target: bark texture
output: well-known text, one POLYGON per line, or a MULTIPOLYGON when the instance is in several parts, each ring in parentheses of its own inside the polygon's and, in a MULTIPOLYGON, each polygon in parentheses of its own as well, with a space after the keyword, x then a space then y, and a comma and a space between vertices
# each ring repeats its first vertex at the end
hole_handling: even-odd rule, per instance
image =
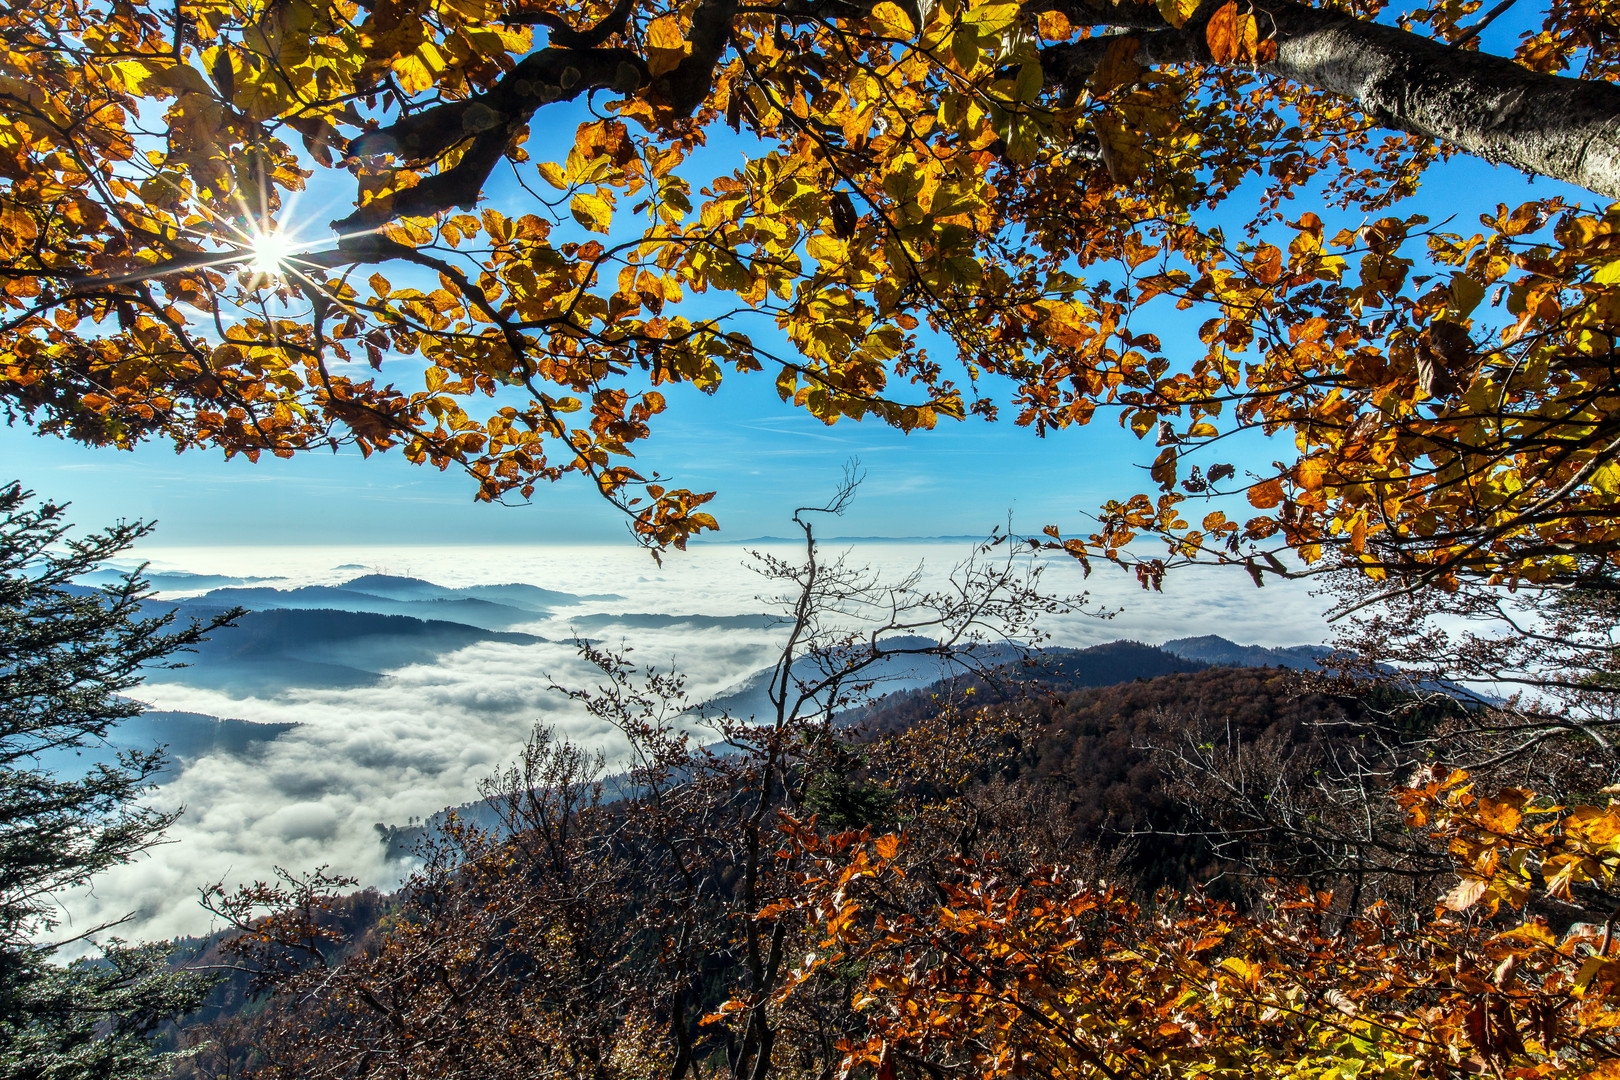
MULTIPOLYGON (((1468 154, 1577 185, 1610 198, 1620 198, 1620 86, 1533 72, 1504 57, 1458 49, 1407 31, 1284 0, 1257 0, 1254 11, 1263 33, 1273 30, 1278 50, 1274 61, 1256 66, 1258 71, 1348 98, 1379 124, 1400 131, 1434 138, 1468 154)), ((1138 32, 1138 63, 1215 63, 1204 30, 1217 3, 1207 0, 1187 26, 1138 32)), ((1107 37, 1047 49, 1042 61, 1049 77, 1072 87, 1087 78, 1109 43, 1107 37)), ((1070 2, 1048 7, 1101 24, 1118 25, 1098 3, 1070 2)))

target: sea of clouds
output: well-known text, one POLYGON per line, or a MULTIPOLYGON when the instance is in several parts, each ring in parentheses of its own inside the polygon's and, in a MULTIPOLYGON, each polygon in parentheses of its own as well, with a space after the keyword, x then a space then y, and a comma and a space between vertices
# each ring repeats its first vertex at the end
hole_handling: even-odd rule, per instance
MULTIPOLYGON (((167 681, 148 681, 139 694, 154 708, 300 726, 241 755, 212 754, 189 761, 152 796, 158 805, 185 810, 165 844, 63 899, 63 937, 128 916, 115 932, 125 938, 162 938, 208 932, 210 917, 197 903, 199 886, 265 880, 277 865, 296 872, 324 865, 382 889, 395 887, 406 867, 387 858, 376 824, 398 825, 475 798, 479 782, 513 758, 536 721, 552 726, 560 735, 613 756, 624 748, 616 734, 551 687, 595 685, 599 677, 571 644, 570 618, 605 612, 722 615, 773 611, 778 587, 752 572, 743 546, 714 544, 666 554, 662 566, 634 547, 493 547, 365 549, 323 547, 144 549, 152 570, 275 578, 275 588, 340 583, 366 572, 418 577, 445 586, 522 583, 578 594, 618 594, 623 600, 586 602, 514 629, 549 639, 535 644, 487 643, 388 671, 383 684, 360 689, 290 689, 270 697, 238 697, 167 681)), ((1085 578, 1074 561, 1048 557, 1043 585, 1053 593, 1089 592, 1089 609, 1051 619, 1049 645, 1084 646, 1123 638, 1151 642, 1214 633, 1245 644, 1288 645, 1324 641, 1323 600, 1296 582, 1256 589, 1242 571, 1192 570, 1170 578, 1163 593, 1144 592, 1131 577, 1110 568, 1085 578)), ((723 693, 774 660, 780 636, 766 630, 609 627, 591 631, 596 640, 628 648, 636 661, 685 672, 696 700, 723 693)), ((941 582, 970 546, 936 543, 860 543, 849 557, 895 576, 922 563, 930 580, 941 582)), ((770 550, 792 556, 794 548, 775 544, 770 550)))

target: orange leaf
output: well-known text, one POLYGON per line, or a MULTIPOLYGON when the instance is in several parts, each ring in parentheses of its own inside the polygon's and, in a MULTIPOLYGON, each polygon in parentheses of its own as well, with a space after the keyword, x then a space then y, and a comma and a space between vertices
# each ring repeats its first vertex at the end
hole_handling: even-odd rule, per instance
POLYGON ((1074 31, 1066 16, 1059 12, 1042 12, 1039 16, 1039 26, 1042 36, 1050 41, 1065 41, 1073 36, 1074 31))
POLYGON ((1276 507, 1282 501, 1283 493, 1281 482, 1277 478, 1273 478, 1264 482, 1251 487, 1248 492, 1248 499, 1252 506, 1258 509, 1270 509, 1276 507))
POLYGON ((1211 16, 1206 28, 1206 36, 1213 58, 1217 63, 1252 62, 1257 61, 1258 25, 1252 14, 1241 13, 1235 0, 1229 0, 1211 16))

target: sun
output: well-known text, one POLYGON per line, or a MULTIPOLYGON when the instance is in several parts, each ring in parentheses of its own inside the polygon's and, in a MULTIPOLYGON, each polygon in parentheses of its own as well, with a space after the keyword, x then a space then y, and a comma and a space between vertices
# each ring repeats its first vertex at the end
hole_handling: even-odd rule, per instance
POLYGON ((289 260, 296 252, 296 245, 292 238, 277 229, 263 232, 256 232, 249 238, 248 251, 251 257, 247 267, 254 273, 268 277, 282 276, 289 260))

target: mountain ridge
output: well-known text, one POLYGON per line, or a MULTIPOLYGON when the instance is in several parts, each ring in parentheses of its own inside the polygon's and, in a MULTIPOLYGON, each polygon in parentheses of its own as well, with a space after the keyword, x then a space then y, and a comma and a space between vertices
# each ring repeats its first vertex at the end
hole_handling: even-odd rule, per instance
POLYGON ((1280 667, 1296 670, 1318 670, 1318 658, 1333 654, 1334 649, 1321 645, 1301 645, 1278 647, 1239 644, 1221 636, 1212 634, 1168 640, 1159 647, 1165 651, 1187 659, 1195 659, 1212 665, 1246 667, 1280 667))
POLYGON ((387 670, 430 661, 444 653, 481 643, 538 644, 547 640, 531 634, 486 629, 454 621, 421 619, 413 616, 314 608, 275 608, 245 613, 233 627, 218 630, 195 649, 196 656, 186 668, 151 670, 148 679, 219 690, 237 696, 258 696, 296 687, 356 689, 380 684, 387 670))

